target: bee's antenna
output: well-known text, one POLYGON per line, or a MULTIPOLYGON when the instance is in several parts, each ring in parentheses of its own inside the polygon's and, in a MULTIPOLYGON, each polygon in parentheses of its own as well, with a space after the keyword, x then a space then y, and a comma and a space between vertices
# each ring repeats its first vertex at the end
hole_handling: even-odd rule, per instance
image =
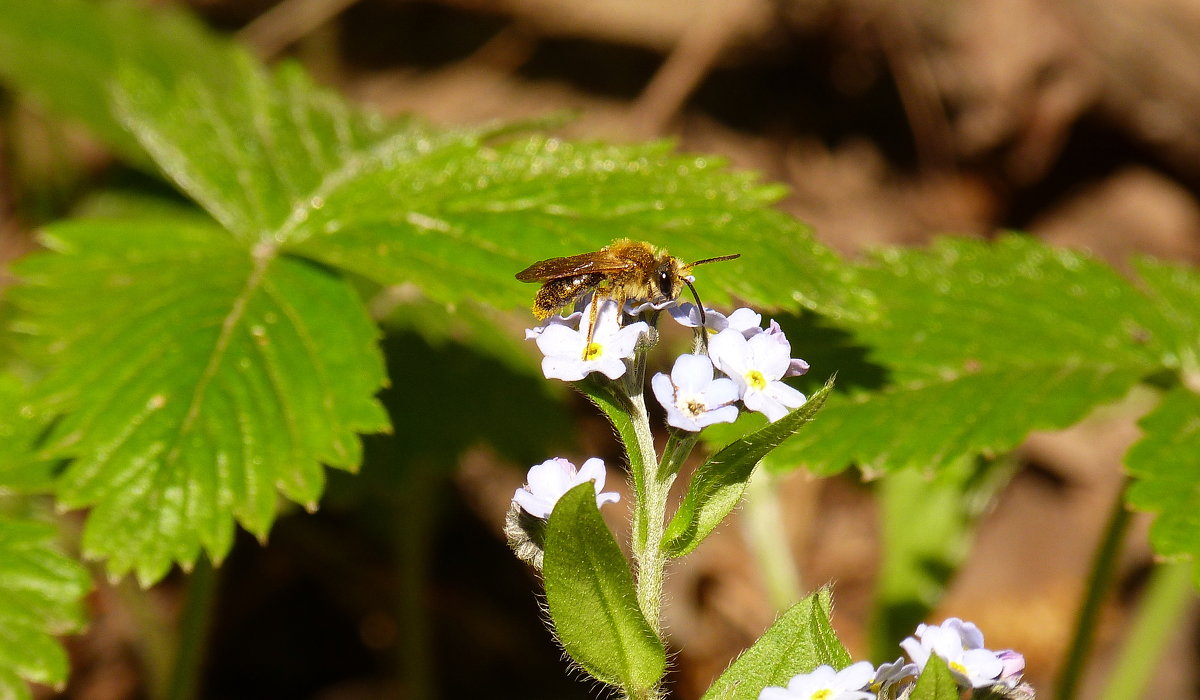
MULTIPOLYGON (((685 276, 683 280, 691 292, 695 300, 699 310, 700 322, 700 331, 703 349, 706 355, 708 352, 708 330, 706 324, 706 316, 704 307, 694 286, 685 276)), ((738 253, 698 260, 688 264, 685 269, 685 272, 698 265, 722 261, 732 260, 738 258, 742 254, 738 253)))
POLYGON ((699 329, 704 353, 708 355, 708 330, 706 324, 706 316, 704 307, 693 284, 685 276, 683 280, 691 292, 699 309, 700 325, 699 329))
POLYGON ((715 262, 731 260, 740 257, 741 253, 738 253, 699 260, 691 263, 687 266, 689 269, 697 265, 705 264, 715 262))

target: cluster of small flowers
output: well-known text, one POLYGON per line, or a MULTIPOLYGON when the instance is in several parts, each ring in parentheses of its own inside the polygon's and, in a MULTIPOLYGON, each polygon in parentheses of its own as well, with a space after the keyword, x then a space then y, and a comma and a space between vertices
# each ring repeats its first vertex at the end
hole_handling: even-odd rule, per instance
POLYGON ((760 692, 758 700, 873 700, 887 698, 898 700, 909 696, 916 680, 932 655, 943 658, 960 688, 989 693, 993 697, 1028 700, 1034 697, 1033 689, 1020 681, 1025 663, 1022 655, 1014 650, 993 651, 983 647, 983 634, 975 624, 950 617, 939 626, 920 624, 914 634, 899 644, 911 660, 906 662, 903 657, 875 668, 868 661, 859 662, 839 671, 827 665, 820 666, 812 672, 794 676, 785 687, 767 687, 760 692))
MULTIPOLYGON (((670 374, 657 373, 650 382, 654 395, 667 411, 667 424, 693 433, 710 424, 735 421, 739 412, 735 403, 739 401, 749 410, 763 413, 773 422, 807 401, 803 394, 780 380, 805 373, 810 368, 804 360, 791 358, 791 346, 778 324, 772 320, 766 328, 761 327, 761 315, 746 307, 726 316, 708 308, 702 314, 695 304, 669 302, 670 315, 684 327, 701 328, 712 337, 707 341, 708 354, 685 354, 677 358, 670 374)), ((546 377, 576 382, 594 371, 616 380, 626 372, 625 360, 635 354, 640 338, 650 330, 644 320, 622 326, 616 302, 603 298, 594 313, 590 306, 568 316, 554 316, 540 327, 526 331, 526 338, 535 340, 544 357, 541 366, 546 377)), ((643 305, 632 310, 634 316, 647 308, 660 308, 643 305)))

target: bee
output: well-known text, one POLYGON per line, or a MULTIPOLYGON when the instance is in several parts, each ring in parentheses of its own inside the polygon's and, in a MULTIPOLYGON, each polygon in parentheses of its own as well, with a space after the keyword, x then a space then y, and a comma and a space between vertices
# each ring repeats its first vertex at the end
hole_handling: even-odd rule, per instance
MULTIPOLYGON (((546 319, 556 311, 574 302, 587 293, 594 291, 596 297, 613 299, 621 309, 628 300, 659 302, 677 299, 686 284, 699 306, 702 325, 704 321, 703 306, 689 276, 691 269, 698 265, 738 258, 740 254, 727 255, 686 263, 649 243, 620 239, 597 251, 536 262, 517 274, 518 281, 543 283, 534 298, 533 313, 540 320, 546 319)), ((596 308, 594 303, 591 310, 594 317, 596 308)))

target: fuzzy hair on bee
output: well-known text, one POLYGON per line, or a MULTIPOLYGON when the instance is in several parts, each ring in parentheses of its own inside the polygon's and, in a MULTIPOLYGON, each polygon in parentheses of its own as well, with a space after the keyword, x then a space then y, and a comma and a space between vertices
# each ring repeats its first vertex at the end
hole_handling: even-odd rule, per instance
POLYGON ((689 288, 703 316, 703 306, 695 289, 688 277, 692 269, 698 265, 738 258, 741 254, 733 254, 687 263, 648 243, 624 239, 619 239, 597 251, 543 260, 535 263, 515 275, 518 281, 542 283, 533 302, 533 313, 541 321, 592 291, 596 297, 612 299, 621 307, 628 301, 664 302, 677 299, 685 285, 689 288))

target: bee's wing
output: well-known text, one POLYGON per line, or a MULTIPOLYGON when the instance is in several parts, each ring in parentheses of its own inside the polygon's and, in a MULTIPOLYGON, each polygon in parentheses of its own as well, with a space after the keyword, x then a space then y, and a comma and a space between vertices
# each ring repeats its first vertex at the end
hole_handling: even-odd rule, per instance
POLYGON ((537 262, 517 274, 515 279, 525 282, 539 282, 582 274, 624 271, 634 266, 634 262, 616 257, 603 250, 571 256, 554 258, 537 262))

